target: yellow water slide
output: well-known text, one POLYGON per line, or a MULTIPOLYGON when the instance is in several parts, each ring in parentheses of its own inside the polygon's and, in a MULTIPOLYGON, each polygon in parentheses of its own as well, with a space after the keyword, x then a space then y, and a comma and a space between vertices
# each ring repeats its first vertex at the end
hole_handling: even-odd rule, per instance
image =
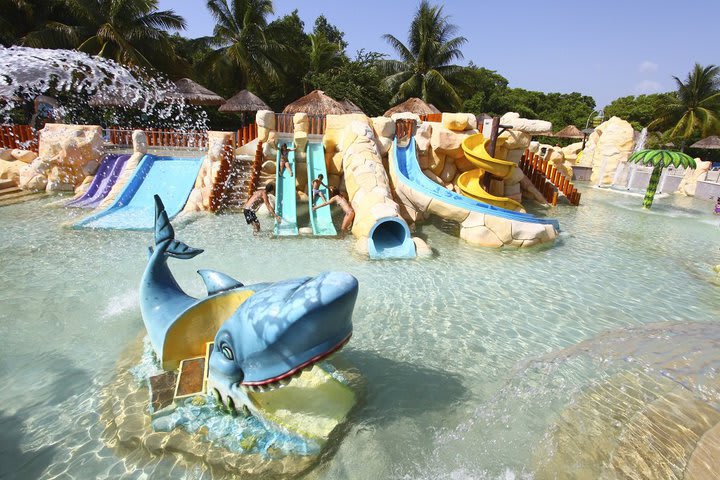
MULTIPOLYGON (((507 197, 499 197, 491 194, 483 188, 483 177, 489 173, 496 177, 503 179, 508 177, 516 166, 514 162, 493 158, 487 151, 487 146, 490 140, 481 134, 475 134, 465 138, 461 144, 466 158, 474 165, 478 167, 478 169, 465 172, 458 177, 457 184, 463 194, 478 201, 513 211, 524 211, 523 206, 518 202, 507 197)), ((497 147, 501 146, 505 138, 498 138, 497 147)))

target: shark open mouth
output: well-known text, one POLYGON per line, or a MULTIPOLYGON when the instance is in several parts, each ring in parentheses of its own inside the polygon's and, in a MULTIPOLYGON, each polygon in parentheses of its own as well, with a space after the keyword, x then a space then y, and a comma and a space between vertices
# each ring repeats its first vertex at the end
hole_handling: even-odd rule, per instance
POLYGON ((315 356, 299 365, 284 373, 275 377, 261 381, 249 382, 241 382, 239 387, 252 391, 260 391, 271 390, 276 388, 280 388, 288 384, 292 377, 300 374, 304 370, 312 366, 318 362, 330 356, 341 349, 350 340, 352 333, 351 333, 336 345, 325 352, 315 356))

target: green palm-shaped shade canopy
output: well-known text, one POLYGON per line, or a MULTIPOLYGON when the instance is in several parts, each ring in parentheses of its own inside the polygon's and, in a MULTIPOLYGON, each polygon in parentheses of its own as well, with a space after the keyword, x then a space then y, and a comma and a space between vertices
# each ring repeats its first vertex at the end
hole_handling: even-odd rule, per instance
POLYGON ((681 152, 666 150, 641 150, 634 153, 628 158, 628 162, 631 162, 646 166, 660 167, 664 168, 673 165, 677 168, 681 166, 688 168, 696 168, 696 164, 693 158, 681 152))

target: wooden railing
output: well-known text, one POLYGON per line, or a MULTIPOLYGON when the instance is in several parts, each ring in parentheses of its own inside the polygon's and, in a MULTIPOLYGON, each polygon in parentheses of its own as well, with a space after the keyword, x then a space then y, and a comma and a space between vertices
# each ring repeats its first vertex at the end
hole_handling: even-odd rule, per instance
POLYGON ((520 160, 520 168, 537 189, 541 192, 546 200, 554 206, 557 205, 559 191, 563 193, 571 205, 578 206, 580 201, 581 195, 568 178, 558 170, 553 164, 536 154, 531 154, 527 149, 520 160))
MULTIPOLYGON (((207 148, 208 142, 208 136, 206 131, 181 131, 170 129, 144 129, 147 137, 148 146, 176 147, 202 149, 207 148)), ((116 145, 127 146, 132 145, 132 128, 112 127, 105 130, 106 137, 111 144, 116 145)))
POLYGON ((240 129, 237 130, 236 137, 236 146, 239 147, 251 142, 253 140, 258 137, 257 128, 257 124, 253 123, 244 126, 240 129))
POLYGON ((419 115, 421 121, 426 122, 424 121, 431 122, 441 122, 442 120, 442 113, 434 113, 430 114, 425 114, 419 115))
POLYGON ((223 149, 221 157, 220 167, 215 177, 210 198, 210 211, 217 212, 224 207, 232 189, 231 183, 233 179, 235 157, 233 143, 227 140, 223 145, 223 149))
MULTIPOLYGON (((280 133, 294 133, 294 114, 275 113, 276 125, 276 131, 280 133)), ((323 135, 326 128, 326 116, 321 114, 317 115, 308 115, 309 129, 308 134, 323 135)))
POLYGON ((251 176, 248 185, 248 198, 250 198, 256 191, 262 165, 264 159, 263 152, 263 145, 262 141, 259 141, 257 146, 253 163, 251 176))
POLYGON ((38 133, 28 125, 0 125, 0 148, 15 149, 30 150, 37 153, 38 151, 38 133))

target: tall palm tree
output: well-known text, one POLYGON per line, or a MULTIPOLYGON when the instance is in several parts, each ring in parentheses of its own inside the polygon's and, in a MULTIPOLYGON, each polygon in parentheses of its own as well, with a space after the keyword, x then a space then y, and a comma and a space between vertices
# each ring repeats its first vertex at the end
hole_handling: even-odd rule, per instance
POLYGON ((393 35, 387 34, 382 37, 398 52, 400 60, 383 60, 382 65, 388 75, 384 81, 394 96, 390 99, 393 105, 413 96, 422 98, 425 102, 434 104, 439 107, 450 108, 459 108, 461 100, 452 84, 461 80, 457 76, 464 68, 451 63, 463 57, 460 47, 467 42, 466 37, 454 36, 458 28, 449 22, 448 16, 443 15, 443 6, 430 6, 427 0, 422 0, 411 24, 408 36, 408 47, 393 35))
POLYGON ((684 142, 698 133, 703 136, 707 136, 720 132, 720 67, 714 65, 702 66, 697 62, 684 83, 677 77, 673 77, 677 85, 677 93, 668 97, 669 101, 659 109, 659 116, 648 125, 648 129, 657 128, 665 128, 670 138, 680 139, 684 142))
POLYGON ((339 44, 330 42, 322 32, 308 35, 310 42, 308 53, 309 61, 309 67, 303 81, 305 93, 309 93, 312 89, 310 85, 310 79, 314 76, 327 72, 342 65, 345 58, 339 44))
POLYGON ((0 44, 8 46, 15 44, 31 47, 66 48, 75 48, 75 40, 68 26, 68 22, 71 18, 67 7, 62 0, 0 0, 0 44))
POLYGON ((77 37, 78 43, 77 49, 84 52, 112 59, 125 65, 151 67, 175 58, 167 30, 177 30, 184 29, 186 25, 184 19, 170 10, 158 11, 158 0, 64 0, 77 19, 77 26, 72 28, 73 34, 77 37))
POLYGON ((280 68, 276 59, 283 48, 280 44, 265 33, 268 26, 267 17, 273 13, 272 0, 207 0, 207 6, 216 21, 212 43, 219 48, 211 52, 204 63, 221 72, 233 67, 240 83, 237 88, 259 85, 267 77, 278 79, 280 68))

